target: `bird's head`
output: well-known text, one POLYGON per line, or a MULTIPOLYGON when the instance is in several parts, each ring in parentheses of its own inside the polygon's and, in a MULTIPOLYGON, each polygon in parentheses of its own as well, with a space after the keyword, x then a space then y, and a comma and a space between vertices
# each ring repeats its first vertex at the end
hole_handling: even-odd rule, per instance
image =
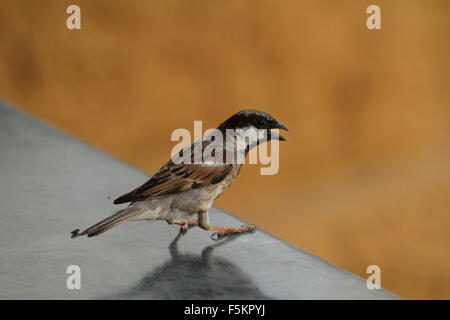
POLYGON ((262 111, 249 109, 247 110, 243 110, 233 115, 221 124, 218 129, 224 132, 228 129, 245 132, 249 130, 258 130, 260 134, 257 139, 252 145, 252 147, 258 144, 272 140, 287 141, 284 137, 275 132, 271 131, 271 129, 280 129, 288 131, 287 127, 268 113, 262 111))

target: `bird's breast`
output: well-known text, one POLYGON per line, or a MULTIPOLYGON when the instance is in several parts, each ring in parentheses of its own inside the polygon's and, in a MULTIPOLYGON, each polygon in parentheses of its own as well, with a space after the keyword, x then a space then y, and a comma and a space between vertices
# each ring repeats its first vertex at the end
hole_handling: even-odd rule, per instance
POLYGON ((239 172, 241 165, 236 165, 227 177, 219 183, 215 184, 212 184, 202 188, 195 189, 177 194, 177 195, 172 196, 172 209, 183 210, 191 214, 209 210, 213 204, 216 198, 220 196, 232 183, 239 172))

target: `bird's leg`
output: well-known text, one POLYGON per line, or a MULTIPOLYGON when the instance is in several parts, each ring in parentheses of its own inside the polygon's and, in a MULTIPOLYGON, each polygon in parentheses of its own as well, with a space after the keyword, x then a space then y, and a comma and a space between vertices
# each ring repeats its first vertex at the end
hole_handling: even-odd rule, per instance
POLYGON ((169 224, 175 224, 180 225, 180 232, 184 234, 185 233, 186 233, 189 228, 198 224, 197 219, 171 219, 166 221, 169 224))
POLYGON ((224 236, 232 234, 236 234, 255 231, 256 225, 252 224, 248 225, 243 225, 239 227, 223 226, 212 226, 209 219, 208 212, 199 212, 198 215, 198 225, 203 229, 209 231, 218 231, 211 235, 211 238, 216 240, 224 236))

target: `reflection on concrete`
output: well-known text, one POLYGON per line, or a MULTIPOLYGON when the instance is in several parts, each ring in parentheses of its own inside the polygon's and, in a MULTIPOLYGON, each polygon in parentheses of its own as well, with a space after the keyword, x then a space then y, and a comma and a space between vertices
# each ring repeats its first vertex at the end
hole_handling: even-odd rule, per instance
POLYGON ((171 255, 171 259, 147 274, 139 283, 125 291, 113 296, 107 297, 109 299, 272 299, 260 291, 246 274, 237 266, 226 259, 213 256, 213 251, 217 248, 231 242, 241 235, 236 235, 230 236, 218 243, 206 247, 202 250, 201 255, 185 254, 181 254, 178 249, 178 244, 181 234, 179 233, 171 243, 169 247, 169 251, 171 255))

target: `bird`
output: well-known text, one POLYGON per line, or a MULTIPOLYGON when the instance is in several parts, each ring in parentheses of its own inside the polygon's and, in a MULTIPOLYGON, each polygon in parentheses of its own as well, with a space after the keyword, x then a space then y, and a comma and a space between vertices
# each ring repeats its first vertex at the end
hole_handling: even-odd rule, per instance
POLYGON ((231 185, 238 175, 248 152, 259 144, 273 140, 283 141, 287 140, 274 129, 289 130, 286 126, 271 115, 259 110, 247 109, 238 112, 225 120, 210 134, 179 151, 154 174, 150 179, 140 186, 114 200, 114 204, 120 204, 129 203, 128 207, 120 210, 81 232, 77 228, 70 233, 72 238, 83 236, 91 237, 99 235, 112 228, 126 221, 147 220, 164 220, 169 224, 179 225, 181 233, 185 234, 190 227, 197 226, 207 231, 215 231, 210 237, 217 239, 232 234, 252 232, 257 228, 255 224, 242 225, 238 227, 232 226, 215 226, 211 224, 209 217, 209 210, 217 198, 231 185))

